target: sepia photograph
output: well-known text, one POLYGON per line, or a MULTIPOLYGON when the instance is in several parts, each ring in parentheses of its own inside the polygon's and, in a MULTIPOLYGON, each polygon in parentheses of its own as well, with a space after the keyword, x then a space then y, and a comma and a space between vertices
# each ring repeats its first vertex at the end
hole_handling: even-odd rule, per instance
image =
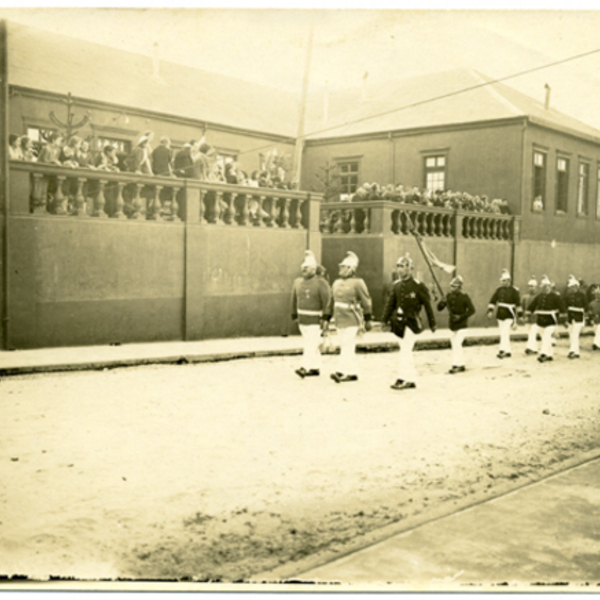
POLYGON ((600 18, 600 11, 576 7, 487 9, 373 5, 280 5, 0 7, 0 385, 0 591, 209 592, 587 593, 600 583, 600 18))

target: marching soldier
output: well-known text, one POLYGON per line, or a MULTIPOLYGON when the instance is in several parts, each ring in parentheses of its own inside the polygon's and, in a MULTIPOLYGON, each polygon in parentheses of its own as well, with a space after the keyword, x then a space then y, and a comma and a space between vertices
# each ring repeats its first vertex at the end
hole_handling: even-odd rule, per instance
POLYGON ((372 310, 372 301, 364 280, 355 276, 359 261, 356 254, 349 251, 339 266, 339 272, 340 278, 334 282, 332 288, 333 316, 340 343, 341 354, 340 359, 340 371, 331 374, 331 377, 336 383, 354 381, 358 380, 355 350, 355 342, 358 331, 364 327, 368 332, 371 328, 372 310))
POLYGON ((525 350, 525 354, 529 355, 538 353, 537 336, 539 332, 535 319, 529 310, 529 305, 538 292, 538 283, 534 276, 532 276, 528 283, 528 289, 527 293, 523 295, 521 303, 522 311, 528 321, 530 321, 530 326, 528 334, 527 344, 525 350))
POLYGON ((402 390, 416 388, 416 370, 414 364, 413 350, 417 335, 424 329, 420 317, 421 308, 425 307, 430 328, 434 333, 436 329, 435 317, 431 307, 429 291, 424 284, 413 278, 412 274, 413 268, 413 261, 407 255, 399 258, 396 266, 399 274, 400 279, 394 285, 392 292, 389 296, 384 309, 382 319, 383 323, 391 323, 392 330, 400 339, 400 349, 398 377, 395 383, 391 385, 391 389, 402 390))
POLYGON ((452 366, 449 372, 451 374, 459 373, 465 371, 463 352, 463 344, 468 324, 468 319, 477 312, 469 296, 462 291, 463 279, 460 275, 452 279, 450 283, 451 290, 446 296, 446 304, 448 311, 450 335, 452 351, 452 366))
POLYGON ((589 303, 588 308, 588 313, 591 321, 595 324, 596 328, 595 335, 592 347, 594 351, 600 350, 600 286, 596 286, 593 291, 594 299, 589 303))
POLYGON ((500 285, 496 290, 490 300, 487 313, 487 318, 492 318, 495 310, 500 332, 500 341, 499 350, 497 357, 503 359, 511 356, 510 333, 510 329, 516 325, 517 317, 521 310, 519 289, 511 285, 511 277, 508 270, 504 269, 500 278, 500 285))
POLYGON ((588 304, 585 293, 581 291, 579 281, 572 275, 570 274, 565 295, 564 303, 566 307, 567 315, 567 322, 569 330, 570 346, 568 357, 570 359, 576 359, 580 358, 580 353, 579 342, 580 334, 585 322, 585 314, 588 308, 588 304))
POLYGON ((558 294, 551 292, 552 284, 545 274, 540 283, 541 289, 540 293, 533 299, 529 306, 529 311, 535 314, 537 326, 541 329, 542 333, 541 353, 537 360, 541 363, 553 360, 553 351, 552 336, 558 323, 558 317, 561 312, 564 312, 562 299, 558 294))
POLYGON ((316 276, 318 266, 313 252, 306 251, 304 260, 301 265, 302 277, 296 279, 293 285, 292 296, 292 319, 297 321, 303 340, 302 366, 295 371, 301 378, 320 375, 321 355, 319 349, 321 329, 326 327, 331 314, 330 310, 331 290, 325 279, 316 276))

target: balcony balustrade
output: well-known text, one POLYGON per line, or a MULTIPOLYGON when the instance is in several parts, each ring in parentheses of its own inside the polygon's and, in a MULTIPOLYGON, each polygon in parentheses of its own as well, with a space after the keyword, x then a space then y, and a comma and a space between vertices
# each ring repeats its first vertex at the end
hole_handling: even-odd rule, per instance
POLYGON ((183 220, 218 226, 241 226, 292 229, 308 229, 311 200, 318 203, 321 195, 297 191, 203 182, 191 179, 151 176, 132 173, 68 168, 47 164, 10 161, 10 214, 54 215, 58 217, 105 218, 177 222, 183 220))
POLYGON ((357 234, 361 235, 374 234, 411 235, 411 226, 423 237, 455 238, 506 241, 512 240, 518 235, 520 217, 500 214, 479 212, 473 213, 442 208, 399 203, 387 201, 372 201, 368 202, 330 202, 321 204, 320 229, 323 234, 357 234))

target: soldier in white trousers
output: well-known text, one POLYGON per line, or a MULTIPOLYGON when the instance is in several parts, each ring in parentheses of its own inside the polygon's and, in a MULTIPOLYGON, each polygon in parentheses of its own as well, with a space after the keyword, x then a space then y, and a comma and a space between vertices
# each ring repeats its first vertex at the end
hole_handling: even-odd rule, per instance
POLYGON ((541 289, 540 293, 534 298, 529 307, 530 312, 534 313, 536 317, 536 323, 542 332, 541 353, 537 360, 541 363, 548 362, 553 360, 553 351, 552 336, 558 323, 558 318, 560 313, 564 312, 562 299, 558 294, 551 292, 552 284, 548 277, 544 275, 540 283, 541 289))
POLYGON ((528 289, 527 293, 523 295, 521 304, 523 313, 526 320, 530 321, 530 324, 525 352, 525 354, 530 355, 537 354, 538 350, 538 344, 537 337, 540 332, 534 317, 529 310, 529 305, 538 292, 538 283, 534 275, 532 276, 528 282, 528 289))
POLYGON ((502 359, 511 357, 510 332, 511 328, 515 326, 521 311, 520 296, 518 289, 511 285, 511 276, 507 269, 504 269, 500 278, 500 285, 495 291, 489 303, 487 314, 487 318, 492 318, 495 310, 500 333, 500 342, 499 351, 497 357, 502 359))
POLYGON ((585 314, 588 309, 587 299, 585 293, 581 290, 579 281, 571 274, 568 280, 564 301, 566 307, 567 317, 567 322, 569 330, 570 346, 568 357, 570 359, 578 359, 580 356, 579 340, 581 331, 585 323, 585 314))

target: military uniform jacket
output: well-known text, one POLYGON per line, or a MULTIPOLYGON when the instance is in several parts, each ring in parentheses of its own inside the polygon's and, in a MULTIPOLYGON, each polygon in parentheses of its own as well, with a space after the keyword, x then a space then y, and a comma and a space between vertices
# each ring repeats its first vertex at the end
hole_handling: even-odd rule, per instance
POLYGON ((395 283, 392 292, 389 296, 385 306, 382 319, 385 323, 392 321, 392 329, 397 336, 403 337, 405 327, 409 327, 414 333, 420 333, 423 329, 420 318, 421 307, 425 307, 430 328, 435 328, 436 323, 430 300, 429 292, 426 286, 410 276, 407 280, 400 280, 395 283))
POLYGON ((585 293, 580 290, 572 292, 566 291, 564 302, 567 313, 567 321, 570 323, 575 322, 579 323, 585 321, 585 313, 587 310, 588 305, 585 293))
POLYGON ((555 293, 550 292, 548 293, 541 293, 537 295, 529 305, 529 310, 536 314, 536 322, 539 327, 545 327, 557 325, 559 313, 564 312, 564 307, 561 297, 555 293))
MULTIPOLYGON (((537 294, 531 294, 527 293, 522 296, 521 301, 522 312, 529 314, 530 312, 529 308, 530 304, 537 294)), ((529 316, 530 322, 535 322, 535 318, 533 316, 529 316)))
POLYGON ((521 312, 520 292, 515 286, 501 286, 497 288, 489 302, 489 309, 497 308, 496 316, 498 320, 502 320, 511 319, 516 320, 517 312, 521 312))
POLYGON ((337 328, 361 326, 363 321, 363 314, 365 320, 371 320, 372 312, 372 301, 366 285, 363 279, 355 277, 337 279, 333 284, 332 289, 332 305, 330 314, 332 314, 337 328))
POLYGON ((461 291, 457 290, 449 292, 446 296, 446 300, 449 316, 449 327, 451 331, 467 328, 467 324, 468 318, 475 314, 475 308, 469 296, 461 291))
POLYGON ((314 276, 308 279, 298 278, 294 281, 292 292, 291 307, 292 319, 298 319, 299 325, 318 325, 321 319, 329 319, 331 314, 330 311, 331 291, 327 282, 321 277, 314 276))
POLYGON ((592 300, 589 304, 588 308, 590 316, 591 316, 596 324, 600 324, 600 300, 592 300))

